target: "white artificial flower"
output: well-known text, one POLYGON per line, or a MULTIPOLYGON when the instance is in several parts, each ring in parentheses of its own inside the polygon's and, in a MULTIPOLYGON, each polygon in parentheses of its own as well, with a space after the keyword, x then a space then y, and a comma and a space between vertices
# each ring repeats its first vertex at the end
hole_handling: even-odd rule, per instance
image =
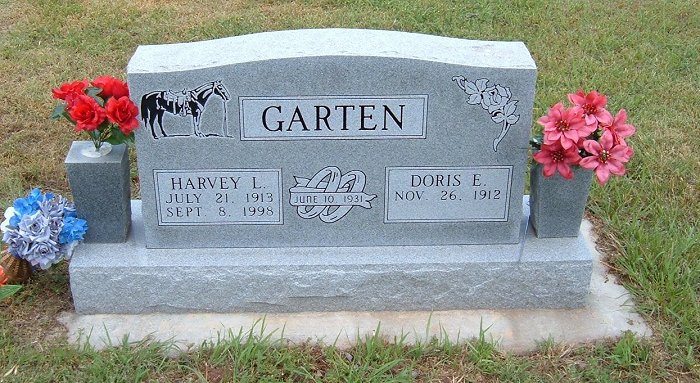
POLYGON ((11 206, 6 209, 6 210, 4 214, 5 219, 0 225, 0 230, 4 233, 8 230, 9 226, 10 219, 15 215, 15 209, 11 206))

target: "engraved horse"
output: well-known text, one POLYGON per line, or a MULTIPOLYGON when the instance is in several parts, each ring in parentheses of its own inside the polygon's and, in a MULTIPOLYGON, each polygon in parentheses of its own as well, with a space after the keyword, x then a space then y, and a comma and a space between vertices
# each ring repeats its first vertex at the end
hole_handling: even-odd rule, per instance
POLYGON ((163 127, 162 120, 165 112, 181 117, 192 116, 192 120, 193 134, 197 137, 202 137, 214 135, 219 136, 215 134, 206 135, 201 131, 200 126, 201 116, 205 109, 205 105, 212 95, 218 95, 223 101, 223 113, 222 132, 224 137, 228 137, 226 105, 230 97, 229 92, 220 80, 216 80, 208 83, 203 84, 193 89, 187 89, 177 92, 171 90, 163 91, 154 91, 143 95, 141 99, 141 115, 145 126, 150 126, 151 132, 154 139, 159 139, 154 126, 156 120, 160 130, 161 137, 168 137, 163 127))

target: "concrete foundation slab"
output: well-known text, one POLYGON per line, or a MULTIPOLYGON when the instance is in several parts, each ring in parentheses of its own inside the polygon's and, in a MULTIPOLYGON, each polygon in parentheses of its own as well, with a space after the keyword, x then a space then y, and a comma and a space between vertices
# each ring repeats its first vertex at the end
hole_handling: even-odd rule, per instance
POLYGON ((576 238, 537 239, 528 225, 527 199, 525 199, 520 244, 429 246, 249 248, 149 249, 145 247, 144 230, 139 201, 133 201, 132 231, 126 244, 83 244, 77 248, 70 265, 70 281, 76 312, 83 314, 121 314, 209 312, 214 313, 242 312, 279 313, 316 311, 384 311, 541 308, 573 308, 583 306, 587 297, 592 265, 591 248, 583 234, 576 238))
MULTIPOLYGON (((486 335, 499 342, 501 349, 519 352, 535 349, 537 341, 549 338, 567 345, 620 335, 627 330, 642 336, 651 336, 651 330, 635 312, 629 293, 617 283, 614 276, 608 275, 598 252, 593 251, 594 263, 589 293, 582 308, 558 310, 549 309, 416 311, 349 312, 247 313, 217 314, 213 313, 124 315, 118 314, 82 315, 64 312, 59 320, 68 328, 70 342, 88 342, 99 348, 119 342, 126 336, 134 342, 146 339, 174 341, 183 348, 201 345, 203 341, 213 340, 230 330, 237 334, 240 329, 247 331, 254 326, 260 326, 264 317, 265 333, 272 332, 293 342, 320 340, 326 344, 336 343, 340 347, 350 346, 360 337, 373 334, 379 323, 381 334, 389 339, 405 334, 407 343, 411 343, 435 336, 448 336, 453 342, 478 336, 480 326, 490 327, 486 335)), ((584 221, 582 228, 587 246, 594 249, 589 223, 584 221)))

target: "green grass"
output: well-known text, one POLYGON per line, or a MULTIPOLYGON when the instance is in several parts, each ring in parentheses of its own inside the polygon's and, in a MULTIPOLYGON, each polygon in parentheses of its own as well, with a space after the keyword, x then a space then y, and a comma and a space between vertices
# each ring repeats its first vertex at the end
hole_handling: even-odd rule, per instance
POLYGON ((639 133, 630 141, 637 151, 624 178, 613 179, 605 188, 593 185, 588 207, 610 264, 632 294, 657 335, 646 341, 627 334, 620 339, 571 349, 544 340, 538 351, 526 356, 502 353, 483 339, 455 345, 443 340, 410 347, 398 339, 386 342, 378 336, 365 338, 352 351, 314 345, 293 345, 263 334, 228 334, 219 342, 173 358, 166 357, 172 345, 147 343, 99 351, 69 347, 56 328, 55 313, 71 308, 65 265, 39 276, 15 298, 0 304, 0 381, 392 381, 633 381, 700 381, 700 185, 700 107, 700 4, 696 1, 533 1, 496 2, 483 0, 313 0, 279 1, 226 0, 196 3, 181 1, 0 1, 0 199, 3 207, 34 185, 69 194, 62 162, 73 135, 70 126, 47 119, 54 105, 49 90, 64 81, 104 74, 123 76, 126 64, 137 45, 201 40, 262 31, 316 27, 350 27, 399 30, 485 40, 522 40, 527 44, 539 68, 534 116, 576 89, 595 89, 609 96, 611 110, 626 108, 639 133))

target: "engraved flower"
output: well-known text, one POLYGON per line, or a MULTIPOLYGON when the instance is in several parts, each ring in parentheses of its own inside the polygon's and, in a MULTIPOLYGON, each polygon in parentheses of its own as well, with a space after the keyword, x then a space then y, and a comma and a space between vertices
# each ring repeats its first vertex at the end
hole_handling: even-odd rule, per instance
MULTIPOLYGON (((488 79, 478 79, 473 82, 468 81, 464 83, 464 90, 469 96, 467 103, 473 105, 482 104, 483 106, 484 101, 484 97, 486 93, 487 87, 488 79)), ((484 105, 484 109, 488 108, 484 105)))
POLYGON ((482 107, 492 113, 496 110, 501 108, 505 106, 510 99, 511 95, 509 88, 506 88, 500 85, 496 85, 495 87, 491 87, 485 90, 482 96, 482 107))
POLYGON ((573 179, 573 172, 570 166, 579 164, 581 157, 578 152, 578 149, 574 146, 564 149, 558 141, 556 141, 552 144, 543 144, 538 152, 533 155, 535 161, 543 165, 543 175, 547 177, 553 176, 557 171, 566 179, 573 179))
POLYGON ((496 123, 501 123, 505 121, 507 125, 512 125, 516 123, 519 119, 519 115, 515 115, 517 101, 511 101, 506 103, 503 107, 493 111, 490 111, 492 116, 492 120, 496 123))
POLYGON ((458 87, 464 91, 469 97, 467 103, 473 105, 479 105, 484 109, 488 111, 491 116, 492 121, 498 124, 502 124, 502 129, 500 134, 493 142, 493 150, 497 151, 498 145, 508 132, 511 126, 519 120, 519 115, 515 114, 517 101, 511 101, 512 94, 509 88, 500 85, 488 86, 489 79, 484 78, 475 80, 474 82, 469 81, 463 76, 455 76, 451 79, 456 82, 458 87))
POLYGON ((586 140, 583 145, 585 151, 592 155, 584 158, 580 162, 581 167, 594 170, 599 184, 604 185, 608 181, 610 174, 621 176, 625 174, 625 169, 624 165, 629 159, 632 153, 629 149, 627 145, 617 144, 614 143, 613 134, 607 129, 600 138, 600 142, 593 140, 586 140))

